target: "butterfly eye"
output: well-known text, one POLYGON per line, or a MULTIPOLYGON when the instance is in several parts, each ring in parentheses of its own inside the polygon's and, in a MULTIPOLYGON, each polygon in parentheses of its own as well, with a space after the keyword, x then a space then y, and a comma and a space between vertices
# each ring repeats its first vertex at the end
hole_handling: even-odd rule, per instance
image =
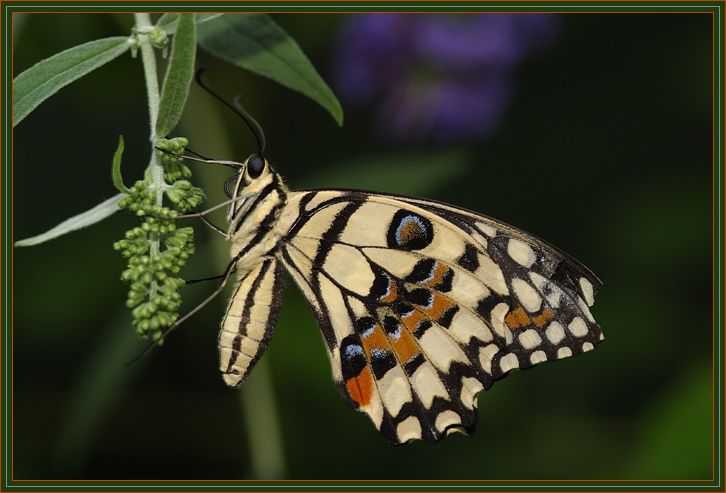
POLYGON ((229 198, 232 198, 233 192, 233 186, 234 188, 236 182, 239 177, 239 173, 235 173, 227 178, 225 181, 224 185, 224 189, 226 194, 229 198))
POLYGON ((256 178, 260 176, 264 168, 265 164, 263 159, 257 155, 254 155, 249 158, 246 168, 248 174, 250 178, 256 178))

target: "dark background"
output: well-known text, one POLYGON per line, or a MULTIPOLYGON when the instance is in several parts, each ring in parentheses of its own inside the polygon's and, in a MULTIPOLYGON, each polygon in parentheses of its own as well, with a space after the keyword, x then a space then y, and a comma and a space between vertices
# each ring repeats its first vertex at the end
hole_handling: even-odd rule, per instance
MULTIPOLYGON (((289 281, 278 328, 261 364, 240 391, 227 390, 217 372, 216 334, 226 301, 221 298, 194 317, 159 350, 130 368, 123 365, 143 347, 131 329, 120 273, 125 263, 112 246, 136 221, 122 212, 92 227, 42 245, 14 250, 13 459, 14 479, 224 479, 268 477, 298 479, 710 479, 712 474, 712 293, 711 288, 712 156, 711 15, 560 15, 557 35, 549 48, 523 61, 512 74, 513 98, 493 132, 485 138, 438 144, 431 139, 390 139, 377 116, 379 100, 355 107, 342 100, 347 122, 340 129, 319 106, 299 94, 200 53, 198 63, 209 66, 209 82, 227 97, 245 89, 248 107, 266 129, 270 159, 293 188, 331 185, 409 193, 449 202, 501 219, 552 242, 584 262, 605 281, 593 311, 607 338, 593 353, 514 374, 479 397, 479 428, 472 438, 453 436, 436 445, 416 443, 397 448, 386 444, 366 417, 347 408, 332 384, 327 355, 310 309, 289 281)), ((115 194, 110 177, 111 159, 119 133, 126 138, 123 172, 127 185, 140 177, 148 159, 148 119, 140 60, 125 55, 51 97, 14 130, 14 239, 39 233, 115 194)), ((129 33, 131 15, 32 15, 15 21, 14 74, 58 51, 95 38, 129 33)), ((245 126, 195 87, 179 133, 190 136, 194 150, 221 158, 242 159, 255 150, 245 126)), ((274 18, 296 39, 326 80, 331 81, 337 42, 348 18, 332 15, 283 15, 274 18)), ((190 279, 218 274, 226 263, 226 244, 195 221, 199 251, 183 274, 190 279)), ((220 203, 226 170, 194 168, 195 175, 208 193, 207 205, 220 203)), ((186 310, 199 301, 213 286, 185 287, 186 310)))

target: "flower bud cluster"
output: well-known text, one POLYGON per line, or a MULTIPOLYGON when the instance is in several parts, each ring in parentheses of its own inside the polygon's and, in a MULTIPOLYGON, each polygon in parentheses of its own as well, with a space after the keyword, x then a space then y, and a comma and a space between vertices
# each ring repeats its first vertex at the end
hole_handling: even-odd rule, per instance
POLYGON ((169 207, 157 203, 157 189, 149 173, 130 188, 128 195, 118 202, 121 207, 134 213, 144 221, 140 225, 126 232, 125 238, 115 243, 114 247, 128 260, 128 266, 120 278, 130 286, 126 304, 132 310, 134 327, 141 337, 150 338, 160 345, 163 341, 163 330, 172 325, 179 315, 178 311, 181 303, 179 288, 184 285, 184 280, 177 275, 194 251, 193 229, 189 227, 177 228, 174 218, 199 206, 204 198, 202 191, 183 178, 190 178, 191 173, 177 156, 183 153, 187 142, 185 138, 158 141, 157 148, 165 149, 156 156, 164 169, 164 195, 170 203, 169 207))

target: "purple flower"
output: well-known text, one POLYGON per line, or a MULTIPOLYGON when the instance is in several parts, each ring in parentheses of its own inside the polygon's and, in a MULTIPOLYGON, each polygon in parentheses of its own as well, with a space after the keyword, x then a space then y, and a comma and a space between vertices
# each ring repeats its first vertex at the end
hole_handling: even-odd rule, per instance
POLYGON ((493 132, 508 106, 511 96, 511 79, 514 70, 528 54, 551 45, 557 30, 557 17, 550 14, 484 14, 466 15, 365 14, 351 16, 341 33, 335 70, 336 86, 341 97, 355 104, 364 104, 380 97, 379 127, 395 138, 433 138, 441 142, 486 137, 493 132))

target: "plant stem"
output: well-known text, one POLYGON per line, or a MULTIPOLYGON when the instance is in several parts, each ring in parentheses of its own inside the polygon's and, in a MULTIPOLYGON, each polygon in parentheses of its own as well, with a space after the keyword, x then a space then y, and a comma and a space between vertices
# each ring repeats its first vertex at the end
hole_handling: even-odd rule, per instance
MULTIPOLYGON (((162 165, 158 161, 154 147, 156 139, 156 122, 158 117, 160 100, 158 77, 154 48, 151 44, 148 37, 144 32, 153 27, 149 14, 145 13, 135 13, 136 28, 144 71, 147 91, 150 125, 150 139, 152 146, 149 167, 151 171, 152 187, 156 194, 155 202, 157 206, 163 206, 163 197, 165 184, 162 165)), ((150 238, 149 260, 153 263, 160 252, 160 239, 158 233, 151 233, 150 238)), ((153 296, 159 288, 155 280, 151 283, 149 295, 153 296)))
MULTIPOLYGON (((147 90, 150 122, 150 132, 152 143, 155 139, 155 128, 158 115, 160 98, 158 80, 158 76, 154 49, 149 40, 147 35, 141 34, 138 37, 144 70, 147 90)), ((137 32, 142 33, 147 30, 153 27, 148 13, 135 13, 136 27, 137 32)))

